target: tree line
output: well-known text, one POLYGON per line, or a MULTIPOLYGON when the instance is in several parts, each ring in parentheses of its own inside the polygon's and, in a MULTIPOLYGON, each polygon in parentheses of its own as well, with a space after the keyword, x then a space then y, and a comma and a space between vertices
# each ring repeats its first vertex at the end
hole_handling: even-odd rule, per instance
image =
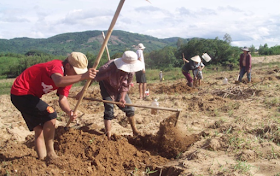
MULTIPOLYGON (((159 50, 155 50, 150 52, 144 52, 146 67, 148 69, 159 69, 164 71, 172 69, 178 67, 182 67, 183 63, 182 58, 184 53, 185 58, 189 59, 194 56, 197 55, 201 56, 203 53, 207 53, 212 59, 207 65, 227 66, 228 65, 238 66, 239 56, 242 52, 239 47, 231 46, 231 38, 227 33, 222 40, 218 38, 212 39, 206 39, 194 38, 184 43, 184 41, 179 38, 175 47, 171 46, 167 46, 159 50)), ((66 59, 66 56, 56 56, 45 53, 41 51, 36 50, 32 50, 24 54, 25 55, 10 53, 4 54, 0 54, 0 75, 9 75, 9 77, 16 77, 27 68, 35 64, 49 61, 55 59, 63 60, 66 59)), ((264 46, 260 46, 258 51, 260 55, 271 55, 280 54, 280 46, 276 46, 269 48, 266 43, 264 46)), ((89 61, 89 67, 93 66, 97 56, 89 52, 84 54, 86 54, 89 61)), ((108 61, 107 55, 108 54, 104 53, 100 61, 99 67, 108 61)), ((111 60, 122 56, 122 52, 118 52, 111 56, 111 60)), ((251 49, 253 56, 256 50, 253 44, 250 48, 251 49)))

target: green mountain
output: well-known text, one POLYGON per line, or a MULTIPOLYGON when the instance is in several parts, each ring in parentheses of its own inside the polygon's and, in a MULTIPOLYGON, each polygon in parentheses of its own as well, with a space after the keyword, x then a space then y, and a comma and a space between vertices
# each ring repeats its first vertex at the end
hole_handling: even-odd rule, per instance
MULTIPOLYGON (((73 51, 77 51, 85 53, 91 53, 97 55, 101 47, 103 40, 102 31, 94 30, 95 31, 90 31, 60 34, 49 38, 44 39, 20 38, 16 38, 8 40, 6 39, 0 39, 0 53, 13 53, 24 54, 30 51, 35 50, 43 52, 54 55, 65 55, 73 51)), ((135 50, 135 46, 139 43, 143 43, 146 48, 146 52, 150 52, 156 50, 162 49, 166 46, 175 46, 179 38, 177 37, 170 38, 164 39, 159 39, 151 36, 117 30, 112 32, 111 36, 108 43, 108 47, 111 55, 119 52, 121 53, 126 50, 135 50)), ((181 40, 187 41, 187 39, 183 39, 181 40)), ((104 32, 106 36, 106 31, 104 31, 104 32)))

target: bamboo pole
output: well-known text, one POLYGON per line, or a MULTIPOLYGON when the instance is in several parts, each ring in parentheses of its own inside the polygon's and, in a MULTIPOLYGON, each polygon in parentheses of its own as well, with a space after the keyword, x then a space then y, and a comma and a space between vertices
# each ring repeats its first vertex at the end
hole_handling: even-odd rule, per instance
MULTIPOLYGON (((107 52, 108 61, 110 61, 110 56, 107 44, 106 45, 105 47, 107 52)), ((103 38, 105 41, 105 36, 103 31, 102 32, 103 38)))
MULTIPOLYGON (((96 69, 100 61, 101 57, 104 52, 105 47, 107 44, 113 30, 115 24, 119 15, 123 5, 125 1, 126 0, 120 0, 119 4, 116 11, 109 28, 106 36, 104 40, 98 55, 96 60, 92 68, 96 69)), ((92 80, 90 79, 88 79, 82 90, 82 92, 80 97, 75 107, 74 112, 75 114, 77 110, 84 96, 84 95, 92 80)), ((69 119, 66 125, 66 127, 69 127, 71 121, 69 119)))

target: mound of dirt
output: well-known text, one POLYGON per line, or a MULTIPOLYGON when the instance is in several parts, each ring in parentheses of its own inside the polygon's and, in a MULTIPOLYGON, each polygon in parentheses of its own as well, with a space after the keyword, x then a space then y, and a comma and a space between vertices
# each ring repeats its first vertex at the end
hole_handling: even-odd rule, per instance
MULTIPOLYGON (((27 136, 25 143, 18 143, 15 141, 8 140, 1 146, 0 159, 6 161, 10 164, 4 165, 0 173, 2 175, 6 174, 5 171, 16 173, 19 172, 23 175, 42 175, 46 174, 53 175, 61 175, 59 174, 71 175, 127 175, 139 172, 144 172, 147 168, 150 170, 156 170, 163 166, 169 161, 168 158, 174 158, 183 152, 187 150, 188 146, 199 140, 199 136, 195 135, 191 136, 187 136, 178 130, 174 125, 177 119, 177 114, 166 119, 160 124, 160 128, 157 135, 137 136, 137 137, 113 135, 112 140, 108 140, 106 136, 99 132, 89 128, 83 127, 80 129, 71 128, 67 130, 61 126, 56 129, 55 144, 54 143, 59 159, 42 161, 36 159, 36 154, 34 148, 34 140, 33 136, 27 136), (22 163, 28 163, 28 165, 24 164, 22 163)), ((164 172, 169 172, 165 166, 164 172)), ((177 169, 172 175, 176 173, 180 173, 177 169)))
POLYGON ((159 94, 168 94, 168 95, 176 93, 193 93, 199 91, 196 88, 187 86, 185 82, 180 82, 175 84, 169 85, 162 83, 160 85, 154 92, 154 93, 159 94))
POLYGON ((160 123, 160 128, 157 134, 155 135, 149 135, 141 136, 136 138, 130 137, 128 137, 129 142, 140 149, 143 149, 151 151, 153 153, 158 154, 161 156, 169 159, 176 158, 188 149, 188 147, 200 139, 200 135, 192 135, 188 136, 183 133, 180 129, 173 125, 176 123, 177 115, 172 115, 160 123))
POLYGON ((129 143, 127 139, 124 137, 113 135, 113 140, 108 140, 105 135, 99 135, 93 130, 84 131, 71 128, 69 131, 60 126, 56 129, 55 145, 55 149, 60 157, 56 160, 46 161, 37 160, 33 143, 34 139, 30 138, 25 144, 17 143, 14 141, 7 141, 1 147, 0 159, 7 161, 6 165, 2 166, 0 175, 8 174, 4 171, 15 174, 19 172, 23 175, 72 175, 128 175, 130 171, 132 173, 135 169, 145 171, 146 168, 154 169, 158 166, 165 165, 168 161, 167 159, 157 155, 151 155, 150 152, 143 150, 139 150, 129 143))

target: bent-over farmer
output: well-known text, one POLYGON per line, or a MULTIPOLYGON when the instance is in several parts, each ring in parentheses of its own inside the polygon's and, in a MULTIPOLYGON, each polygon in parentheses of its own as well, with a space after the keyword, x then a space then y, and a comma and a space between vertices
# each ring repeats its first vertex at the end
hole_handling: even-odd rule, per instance
MULTIPOLYGON (((135 52, 131 51, 125 51, 121 58, 114 59, 109 61, 105 64, 99 68, 99 71, 96 76, 94 80, 99 82, 100 89, 103 100, 112 101, 117 101, 123 104, 117 106, 124 112, 125 112, 132 129, 134 137, 139 134, 136 127, 135 116, 134 118, 135 112, 134 107, 129 106, 125 106, 125 103, 131 103, 131 100, 127 93, 129 91, 130 85, 133 79, 134 73, 143 69, 143 62, 139 61, 135 52)), ((114 104, 108 103, 104 103, 104 118, 105 132, 109 140, 111 136, 111 120, 115 118, 114 115, 114 104)), ((76 96, 77 100, 81 95, 82 91, 76 96)))
POLYGON ((87 70, 88 62, 87 58, 83 53, 77 52, 72 52, 64 61, 58 60, 54 60, 44 63, 37 64, 30 67, 20 74, 14 82, 11 91, 11 100, 13 104, 21 113, 30 131, 35 131, 35 149, 38 155, 39 159, 43 159, 47 156, 47 159, 54 159, 58 157, 54 150, 54 139, 57 114, 54 109, 45 102, 40 99, 43 95, 57 89, 57 94, 59 98, 59 104, 62 110, 69 115, 71 121, 75 120, 76 116, 70 108, 67 98, 70 89, 73 83, 88 79, 94 79, 97 72, 94 68, 87 70))

